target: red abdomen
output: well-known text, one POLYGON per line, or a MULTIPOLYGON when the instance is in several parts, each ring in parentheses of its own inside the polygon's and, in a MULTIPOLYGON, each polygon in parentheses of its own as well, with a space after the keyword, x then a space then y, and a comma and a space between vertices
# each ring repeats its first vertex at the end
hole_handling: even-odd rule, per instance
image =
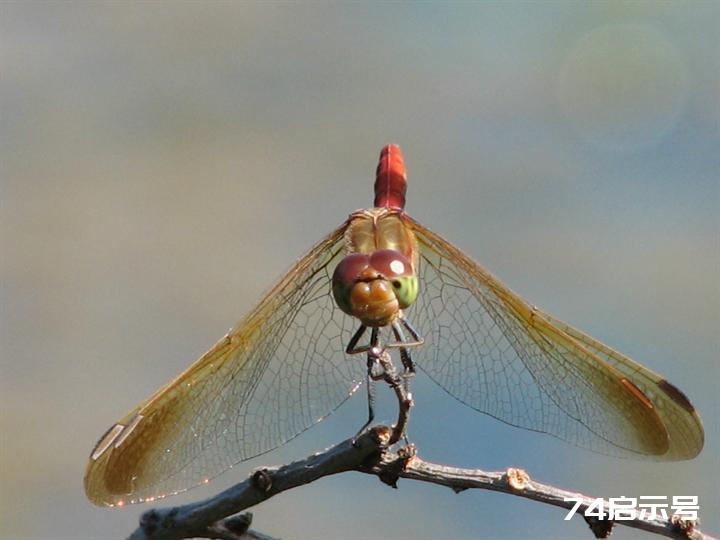
POLYGON ((400 210, 404 209, 407 180, 405 168, 402 153, 398 145, 391 144, 384 147, 381 151, 380 157, 376 173, 374 206, 398 209, 400 210))

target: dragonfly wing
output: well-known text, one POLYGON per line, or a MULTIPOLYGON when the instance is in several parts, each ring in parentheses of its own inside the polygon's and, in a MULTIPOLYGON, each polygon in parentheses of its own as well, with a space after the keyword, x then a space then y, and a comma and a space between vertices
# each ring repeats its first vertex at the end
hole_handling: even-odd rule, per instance
POLYGON ((592 338, 530 305, 449 242, 408 217, 406 221, 416 234, 420 250, 421 292, 409 315, 427 342, 416 355, 419 366, 448 393, 469 406, 512 425, 553 435, 574 444, 607 454, 665 460, 689 459, 698 454, 703 444, 703 429, 699 417, 685 395, 664 379, 592 338))
POLYGON ((249 315, 188 369, 110 428, 93 450, 86 470, 85 487, 88 497, 97 504, 111 505, 152 500, 181 491, 205 482, 237 463, 275 448, 319 421, 346 400, 364 378, 364 364, 345 357, 343 350, 353 331, 354 322, 335 308, 330 283, 336 260, 343 255, 346 223, 334 231, 302 257, 249 315))
POLYGON ((661 458, 669 460, 689 459, 696 456, 704 446, 704 431, 700 417, 684 393, 663 377, 570 325, 547 314, 542 314, 550 323, 577 341, 588 350, 600 357, 625 375, 650 399, 664 423, 669 439, 669 449, 661 458))

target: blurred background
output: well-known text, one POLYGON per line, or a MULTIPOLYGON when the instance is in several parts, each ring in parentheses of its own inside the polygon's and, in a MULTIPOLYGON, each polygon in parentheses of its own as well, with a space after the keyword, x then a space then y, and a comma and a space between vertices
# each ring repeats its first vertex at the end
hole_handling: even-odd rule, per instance
MULTIPOLYGON (((245 313, 297 257, 356 208, 370 206, 377 153, 388 141, 402 145, 409 171, 408 212, 454 242, 530 301, 574 324, 665 375, 687 394, 704 418, 707 439, 703 453, 691 462, 663 464, 614 459, 580 450, 545 436, 513 429, 466 408, 418 376, 410 435, 424 459, 491 470, 523 466, 537 480, 598 496, 699 495, 703 529, 720 535, 719 447, 720 259, 720 3, 668 2, 412 4, 168 3, 1 3, 0 8, 0 281, 0 538, 122 538, 132 530, 145 506, 101 510, 85 500, 81 478, 90 449, 108 426, 193 361, 245 313)), ((591 538, 583 520, 563 521, 566 512, 509 496, 479 491, 461 493, 403 480, 395 491, 369 476, 347 473, 286 493, 253 509, 255 529, 284 538, 591 538)), ((364 422, 366 406, 362 392, 330 418, 277 451, 241 465, 210 484, 166 502, 196 501, 244 478, 253 467, 285 463, 348 437, 364 422)), ((618 527, 613 539, 651 538, 646 534, 618 527)), ((378 419, 392 421, 396 408, 386 400, 378 419)))

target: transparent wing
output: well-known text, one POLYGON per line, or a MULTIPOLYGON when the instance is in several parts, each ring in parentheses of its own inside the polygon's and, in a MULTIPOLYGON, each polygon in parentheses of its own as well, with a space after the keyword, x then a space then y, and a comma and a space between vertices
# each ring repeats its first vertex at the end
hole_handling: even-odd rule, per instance
POLYGON ((420 252, 421 291, 417 303, 407 315, 427 341, 414 354, 420 368, 450 394, 468 406, 515 426, 547 433, 582 447, 606 454, 665 460, 690 459, 702 449, 704 435, 700 418, 682 392, 658 375, 583 333, 528 304, 481 267, 444 239, 407 217, 407 223, 417 235, 420 252))
POLYGON ((336 309, 331 294, 331 275, 337 260, 344 252, 344 224, 310 250, 264 298, 254 310, 190 368, 110 428, 93 450, 86 470, 85 487, 88 497, 97 504, 112 505, 151 500, 178 492, 205 482, 237 463, 277 447, 323 418, 348 398, 364 378, 364 363, 346 357, 343 352, 353 330, 353 321, 336 309))

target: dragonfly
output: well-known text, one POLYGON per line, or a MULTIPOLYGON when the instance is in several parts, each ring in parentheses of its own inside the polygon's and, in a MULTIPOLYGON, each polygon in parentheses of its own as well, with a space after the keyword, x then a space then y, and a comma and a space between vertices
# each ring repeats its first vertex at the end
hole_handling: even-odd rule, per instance
POLYGON ((196 362, 113 425, 103 435, 92 450, 83 480, 87 496, 94 504, 112 506, 153 501, 205 483, 239 463, 281 446, 333 412, 371 378, 371 366, 358 360, 358 352, 398 349, 407 378, 417 369, 465 405, 513 426, 544 433, 599 453, 664 461, 692 459, 701 451, 705 439, 701 419, 684 393, 663 377, 523 299, 458 248, 405 213, 407 178, 403 155, 397 144, 383 147, 376 173, 374 207, 355 211, 292 266, 256 307, 196 362), (369 345, 360 344, 369 330, 369 345))

